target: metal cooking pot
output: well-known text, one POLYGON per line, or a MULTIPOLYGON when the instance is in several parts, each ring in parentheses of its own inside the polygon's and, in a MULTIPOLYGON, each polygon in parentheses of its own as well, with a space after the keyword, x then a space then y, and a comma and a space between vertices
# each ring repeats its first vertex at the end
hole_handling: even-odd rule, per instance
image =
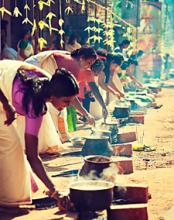
POLYGON ((106 130, 97 129, 93 129, 91 133, 91 134, 95 136, 102 137, 104 136, 109 137, 110 140, 111 136, 111 131, 104 129, 106 130))
POLYGON ((109 167, 112 162, 111 158, 109 157, 98 155, 93 155, 89 156, 86 156, 84 159, 84 164, 81 169, 79 173, 79 176, 84 176, 91 180, 94 179, 101 177, 102 175, 103 170, 109 167))
POLYGON ((113 150, 110 145, 109 142, 109 137, 103 136, 88 136, 90 137, 86 137, 86 140, 84 145, 82 149, 82 154, 83 156, 94 155, 113 156, 113 150))
POLYGON ((110 143, 112 144, 116 144, 117 142, 118 127, 118 122, 109 121, 105 121, 107 122, 101 124, 101 128, 105 129, 111 132, 110 143))
POLYGON ((124 107, 125 106, 116 106, 113 112, 113 116, 116 118, 128 118, 129 117, 130 109, 128 106, 124 107))
POLYGON ((82 181, 78 181, 70 184, 70 198, 71 200, 74 204, 75 208, 79 211, 95 211, 104 210, 109 208, 112 202, 113 198, 113 192, 114 184, 110 182, 105 181, 91 180, 82 181))

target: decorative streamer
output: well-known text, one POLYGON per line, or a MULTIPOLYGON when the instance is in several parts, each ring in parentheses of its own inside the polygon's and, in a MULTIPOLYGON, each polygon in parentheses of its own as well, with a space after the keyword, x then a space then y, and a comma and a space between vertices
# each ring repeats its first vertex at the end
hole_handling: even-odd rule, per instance
POLYGON ((46 16, 46 19, 48 19, 48 25, 50 36, 52 35, 52 31, 55 30, 53 31, 58 31, 58 29, 52 27, 52 18, 57 16, 55 15, 57 14, 54 14, 51 10, 51 4, 55 4, 55 2, 51 0, 48 1, 50 2, 46 2, 49 4, 49 12, 46 16))
POLYGON ((106 37, 106 39, 104 41, 104 45, 105 45, 111 48, 112 52, 114 49, 114 26, 112 13, 110 13, 110 22, 109 20, 108 24, 105 25, 106 28, 104 32, 106 37))
POLYGON ((35 10, 34 12, 35 4, 35 0, 33 0, 33 25, 31 35, 33 36, 35 33, 37 29, 37 26, 35 16, 35 10))
POLYGON ((11 16, 12 15, 10 11, 5 8, 4 4, 4 0, 2 0, 2 7, 0 8, 0 12, 3 19, 4 14, 7 14, 11 16))
POLYGON ((47 0, 47 2, 42 1, 44 0, 39 0, 38 3, 40 12, 41 11, 43 11, 44 6, 46 6, 50 7, 52 2, 54 4, 56 3, 52 0, 47 0))
POLYGON ((25 7, 24 5, 25 13, 25 18, 22 23, 23 25, 25 23, 26 24, 30 23, 28 24, 33 25, 31 21, 29 20, 28 15, 28 11, 30 10, 27 0, 26 0, 25 7))
MULTIPOLYGON (((33 1, 33 17, 32 22, 28 17, 30 9, 28 0, 25 0, 25 6, 24 4, 25 14, 25 18, 22 22, 22 24, 28 24, 32 25, 32 34, 33 36, 37 29, 37 25, 41 31, 41 35, 38 42, 39 42, 40 48, 43 48, 47 43, 46 39, 43 38, 42 33, 42 32, 44 28, 48 28, 49 30, 50 35, 51 35, 53 30, 58 32, 60 36, 60 44, 62 48, 64 43, 63 36, 65 32, 64 33, 63 26, 64 22, 62 14, 62 0, 59 0, 59 12, 60 16, 58 20, 59 28, 59 30, 53 27, 52 24, 52 20, 57 16, 50 9, 49 13, 45 16, 47 17, 41 19, 38 23, 38 25, 34 15, 34 10, 35 4, 34 0, 33 1), (44 19, 49 19, 46 21, 44 19)), ((95 1, 91 0, 76 0, 72 1, 75 2, 81 5, 81 13, 85 13, 86 7, 87 2, 101 8, 102 9, 109 12, 112 16, 111 15, 111 20, 107 23, 105 33, 106 39, 104 43, 110 47, 113 47, 114 37, 114 30, 113 32, 114 27, 113 16, 120 22, 121 22, 127 25, 126 26, 130 27, 130 29, 129 36, 131 31, 135 31, 135 27, 120 17, 112 11, 110 7, 108 8, 105 7, 95 1)), ((102 34, 100 34, 103 30, 102 24, 105 24, 100 19, 93 17, 89 17, 88 20, 88 27, 84 30, 88 32, 88 43, 93 42, 98 42, 100 43, 102 39, 100 36, 102 34)), ((0 13, 2 17, 3 18, 5 14, 16 17, 22 16, 22 14, 18 7, 17 2, 17 0, 15 0, 15 6, 12 13, 8 10, 5 7, 5 0, 0 0, 2 2, 2 6, 0 9, 0 13)), ((39 11, 42 12, 43 11, 45 6, 47 7, 51 7, 51 4, 55 4, 55 0, 37 0, 38 8, 39 6, 39 11)), ((68 15, 72 13, 73 13, 73 9, 71 5, 72 0, 66 0, 67 6, 65 9, 64 13, 68 15)))
POLYGON ((73 9, 71 7, 71 0, 66 0, 66 2, 68 5, 65 10, 65 13, 68 15, 72 13, 73 13, 73 9))
POLYGON ((62 49, 64 44, 63 36, 65 32, 64 33, 63 27, 64 21, 62 17, 62 0, 59 0, 59 11, 60 17, 58 21, 59 27, 60 25, 60 30, 58 32, 60 36, 60 45, 62 49))
MULTIPOLYGON (((40 21, 39 19, 38 26, 40 30, 40 33, 38 41, 39 47, 42 52, 42 49, 46 47, 47 43, 47 41, 48 40, 44 39, 43 34, 43 32, 42 32, 44 28, 49 28, 49 26, 43 19, 42 17, 40 21)), ((40 10, 40 15, 41 15, 45 5, 46 6, 47 6, 47 2, 42 1, 44 0, 39 0, 38 2, 39 12, 40 10)))
POLYGON ((42 0, 39 0, 38 2, 39 10, 42 11, 43 11, 44 5, 47 5, 47 3, 42 0))
POLYGON ((98 18, 97 17, 95 21, 96 25, 95 34, 96 38, 95 38, 98 43, 100 43, 102 39, 102 37, 100 35, 103 30, 101 27, 103 24, 102 20, 98 18))
POLYGON ((53 5, 54 4, 56 3, 52 0, 47 0, 46 5, 50 7, 52 2, 53 5))
POLYGON ((43 20, 40 20, 38 23, 39 28, 41 31, 45 28, 49 28, 48 24, 43 20))
POLYGON ((56 15, 50 11, 47 15, 46 17, 48 20, 48 24, 49 28, 48 26, 49 30, 50 35, 51 35, 53 30, 55 31, 59 31, 55 28, 53 28, 51 22, 52 24, 52 18, 55 17, 56 17, 56 15))
POLYGON ((101 31, 103 31, 103 29, 99 27, 101 26, 103 22, 101 20, 94 17, 88 17, 88 20, 87 20, 89 24, 89 26, 84 30, 88 32, 88 43, 93 42, 95 43, 98 42, 100 43, 102 39, 102 37, 100 35, 101 31), (95 25, 91 26, 90 26, 90 22, 91 22, 95 25), (93 32, 95 33, 91 36, 90 36, 92 31, 93 32))
POLYGON ((104 10, 109 12, 110 14, 111 12, 114 17, 115 15, 115 18, 119 21, 123 22, 125 25, 130 27, 134 29, 136 29, 136 27, 135 27, 131 24, 126 21, 120 17, 108 8, 106 8, 106 7, 101 5, 97 3, 92 0, 88 0, 88 2, 100 7, 100 8, 104 9, 104 10))
POLYGON ((38 40, 40 50, 43 50, 41 49, 45 48, 46 44, 47 46, 47 41, 42 37, 40 36, 38 40))
POLYGON ((85 11, 86 5, 85 0, 82 1, 81 13, 85 13, 85 11))
POLYGON ((22 14, 17 6, 17 0, 15 0, 15 5, 13 13, 13 16, 16 17, 22 16, 22 14))

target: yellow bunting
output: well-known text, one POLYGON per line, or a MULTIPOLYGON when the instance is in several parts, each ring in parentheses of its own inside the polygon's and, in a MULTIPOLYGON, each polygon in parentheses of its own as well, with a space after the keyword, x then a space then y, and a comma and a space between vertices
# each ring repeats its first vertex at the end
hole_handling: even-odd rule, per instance
POLYGON ((101 19, 97 18, 95 20, 96 23, 100 24, 104 23, 103 22, 101 19))
POLYGON ((94 25, 90 27, 89 25, 88 27, 84 30, 88 32, 88 43, 92 42, 95 43, 97 42, 100 43, 102 39, 102 37, 100 37, 100 32, 104 30, 101 27, 103 23, 104 22, 100 19, 93 17, 89 16, 87 20, 90 25, 90 22, 94 23, 92 24, 94 25), (94 32, 93 36, 90 36, 90 33, 91 31, 94 32))
POLYGON ((54 4, 56 3, 52 0, 47 0, 46 4, 47 6, 51 6, 51 3, 54 4))
POLYGON ((46 4, 44 1, 40 0, 38 1, 39 10, 42 11, 45 4, 46 6, 46 4))
POLYGON ((15 5, 13 13, 13 16, 16 17, 22 16, 22 14, 17 6, 17 0, 15 0, 15 5))
POLYGON ((106 11, 107 11, 113 15, 116 19, 122 22, 128 26, 134 29, 137 27, 135 27, 131 24, 129 23, 125 20, 120 17, 112 11, 109 10, 111 9, 104 7, 106 6, 103 6, 98 3, 96 3, 96 1, 91 0, 87 0, 88 2, 101 8, 105 10, 106 11))
POLYGON ((24 7, 25 10, 27 11, 31 10, 30 9, 28 4, 27 1, 24 7))
POLYGON ((72 8, 68 6, 65 10, 65 13, 68 15, 72 13, 73 13, 73 12, 72 8))
POLYGON ((61 29, 58 31, 61 36, 65 33, 63 29, 61 29))
POLYGON ((96 18, 94 17, 88 17, 87 21, 89 22, 92 21, 90 22, 95 22, 96 20, 96 18))
POLYGON ((65 13, 68 15, 72 13, 73 13, 73 9, 71 7, 71 0, 66 0, 66 2, 68 5, 65 9, 65 13))
POLYGON ((58 31, 58 30, 52 27, 51 22, 53 17, 56 17, 56 15, 50 11, 47 15, 46 18, 48 19, 49 27, 49 31, 51 36, 53 30, 58 31))
POLYGON ((22 13, 20 12, 18 7, 15 7, 13 12, 13 16, 18 17, 18 16, 22 16, 22 13))
POLYGON ((59 27, 60 25, 60 30, 58 32, 60 36, 60 45, 62 49, 64 44, 63 36, 65 32, 64 33, 63 27, 64 21, 62 17, 62 0, 59 0, 59 11, 60 17, 58 21, 59 27))
POLYGON ((91 31, 95 31, 94 32, 96 31, 96 27, 94 25, 91 29, 91 31))
POLYGON ((44 0, 39 0, 38 2, 39 10, 42 11, 43 11, 44 6, 46 6, 50 7, 52 5, 50 4, 54 4, 56 3, 52 0, 47 0, 47 2, 43 1, 44 0))
POLYGON ((47 43, 47 41, 42 37, 41 36, 38 40, 40 50, 41 50, 46 47, 47 43))
POLYGON ((84 29, 85 32, 86 30, 89 34, 91 30, 91 27, 89 25, 88 27, 84 29))
POLYGON ((54 13, 50 12, 46 15, 46 19, 47 17, 50 21, 53 17, 57 17, 56 16, 54 13))
POLYGON ((35 4, 35 0, 32 0, 32 11, 33 9, 32 14, 33 18, 32 21, 33 19, 33 24, 31 34, 33 37, 37 29, 37 26, 35 17, 35 13, 34 9, 36 5, 35 4))
POLYGON ((85 11, 86 6, 85 1, 85 0, 82 1, 81 13, 84 13, 85 11))
POLYGON ((111 48, 112 52, 114 49, 114 42, 115 42, 114 38, 115 40, 114 35, 114 29, 113 16, 111 12, 110 15, 110 22, 109 20, 107 24, 105 24, 105 29, 104 33, 106 38, 103 42, 104 44, 105 45, 111 48))
POLYGON ((33 21, 33 25, 31 35, 33 36, 37 29, 36 20, 35 18, 33 21))
POLYGON ((4 0, 2 2, 2 7, 0 8, 0 12, 2 16, 3 19, 4 14, 7 14, 11 16, 12 15, 10 11, 5 8, 4 4, 4 0))
POLYGON ((24 23, 26 24, 30 23, 28 24, 33 25, 33 23, 29 20, 28 15, 28 11, 30 10, 27 0, 24 7, 25 11, 25 18, 22 23, 23 25, 24 23))
POLYGON ((12 15, 10 11, 8 11, 5 7, 1 7, 0 10, 0 12, 2 16, 2 19, 5 13, 11 16, 12 15))
POLYGON ((100 43, 102 39, 102 37, 94 35, 90 37, 89 36, 89 40, 93 40, 95 42, 93 43, 98 42, 100 43))
POLYGON ((64 23, 64 21, 61 17, 58 22, 61 27, 64 23))
POLYGON ((52 26, 52 31, 54 31, 58 32, 58 29, 57 28, 53 28, 52 26))
POLYGON ((47 28, 49 28, 48 24, 42 20, 41 19, 38 23, 38 25, 41 31, 46 27, 47 28))
POLYGON ((100 28, 97 28, 96 27, 95 32, 99 33, 104 29, 100 28))
POLYGON ((30 25, 34 25, 33 24, 28 18, 27 16, 22 22, 22 24, 28 24, 29 23, 30 25))

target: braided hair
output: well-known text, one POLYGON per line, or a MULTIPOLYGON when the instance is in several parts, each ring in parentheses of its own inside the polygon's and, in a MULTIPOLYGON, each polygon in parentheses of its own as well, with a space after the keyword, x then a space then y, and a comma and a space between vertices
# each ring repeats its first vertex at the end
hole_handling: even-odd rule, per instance
POLYGON ((28 70, 20 69, 19 69, 17 73, 17 74, 23 83, 22 90, 24 94, 22 102, 23 107, 26 113, 29 113, 29 107, 31 102, 34 113, 33 115, 37 117, 46 113, 47 109, 46 104, 46 100, 53 96, 58 97, 56 98, 63 97, 74 96, 78 94, 79 92, 79 88, 76 80, 72 74, 66 70, 64 69, 57 69, 51 79, 51 80, 45 77, 39 77, 35 75, 30 77, 27 71, 28 70))

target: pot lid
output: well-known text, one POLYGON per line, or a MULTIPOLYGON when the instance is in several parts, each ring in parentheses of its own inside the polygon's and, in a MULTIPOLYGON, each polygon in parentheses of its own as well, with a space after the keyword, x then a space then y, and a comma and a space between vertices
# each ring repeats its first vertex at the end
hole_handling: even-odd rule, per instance
MULTIPOLYGON (((96 132, 103 133, 109 133, 107 134, 112 133, 108 130, 104 129, 93 129, 92 132, 96 133, 94 132, 98 133, 96 132)), ((104 134, 103 136, 105 136, 104 134)), ((96 136, 96 135, 95 134, 95 136, 96 136)))
POLYGON ((101 124, 103 125, 118 125, 118 121, 107 121, 104 123, 101 124))
POLYGON ((116 104, 115 109, 129 109, 131 107, 129 106, 121 106, 117 105, 116 104))
POLYGON ((94 136, 93 134, 92 136, 88 136, 84 138, 90 140, 107 140, 110 138, 106 136, 102 136, 96 135, 94 136))
POLYGON ((85 191, 89 191, 104 190, 111 189, 115 186, 114 185, 112 182, 100 180, 80 180, 75 182, 74 182, 69 185, 70 190, 71 189, 85 191))

